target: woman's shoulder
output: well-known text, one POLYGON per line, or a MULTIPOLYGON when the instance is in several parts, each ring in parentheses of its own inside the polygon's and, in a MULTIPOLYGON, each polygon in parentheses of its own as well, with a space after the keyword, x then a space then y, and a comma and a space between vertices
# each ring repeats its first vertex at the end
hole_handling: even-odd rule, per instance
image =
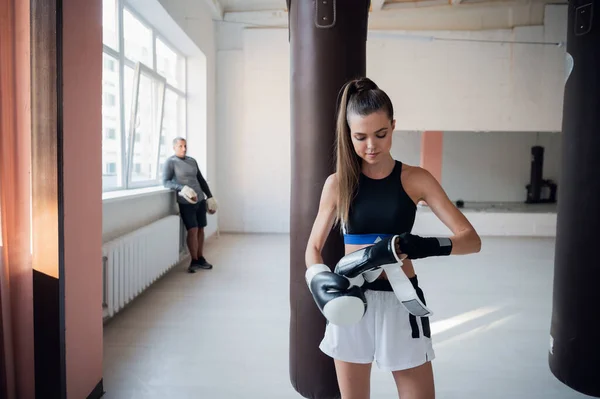
POLYGON ((417 170, 421 168, 418 166, 407 164, 397 160, 396 163, 397 165, 400 169, 400 174, 403 180, 410 177, 411 176, 420 172, 417 170))
POLYGON ((324 183, 323 190, 334 192, 337 192, 339 184, 337 173, 334 172, 327 177, 324 183))
POLYGON ((437 182, 436 178, 426 169, 420 166, 418 166, 403 164, 401 173, 400 175, 402 184, 405 190, 415 194, 421 193, 433 182, 437 182))
POLYGON ((338 190, 338 180, 337 175, 334 173, 327 177, 323 185, 320 202, 322 206, 328 207, 335 208, 337 202, 338 190))
POLYGON ((430 176, 430 172, 420 166, 411 165, 397 161, 401 166, 401 173, 402 179, 412 179, 414 178, 419 179, 425 177, 429 174, 430 176))

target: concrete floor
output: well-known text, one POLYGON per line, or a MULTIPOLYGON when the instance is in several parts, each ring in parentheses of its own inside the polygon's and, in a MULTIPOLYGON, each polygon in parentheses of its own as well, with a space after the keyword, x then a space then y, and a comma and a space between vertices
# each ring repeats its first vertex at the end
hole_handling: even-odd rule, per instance
MULTIPOLYGON (((289 239, 288 235, 223 235, 207 244, 206 256, 216 268, 188 275, 183 267, 175 268, 143 294, 105 326, 104 345, 104 378, 106 398, 143 398, 270 399, 301 398, 291 387, 288 371, 288 339, 289 317, 288 279, 289 239)), ((588 397, 572 390, 556 380, 550 373, 547 361, 553 270, 554 241, 550 239, 484 238, 481 254, 421 260, 415 266, 429 305, 435 313, 431 321, 436 357, 434 364, 437 398, 446 399, 521 399, 572 399, 588 397)), ((397 398, 396 390, 390 374, 380 371, 374 365, 372 376, 372 398, 397 398)))

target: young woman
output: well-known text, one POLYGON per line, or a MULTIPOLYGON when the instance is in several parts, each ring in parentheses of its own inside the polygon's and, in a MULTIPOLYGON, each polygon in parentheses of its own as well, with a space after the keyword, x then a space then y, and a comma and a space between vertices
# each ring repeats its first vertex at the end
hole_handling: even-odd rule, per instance
MULTIPOLYGON (((435 214, 452 232, 450 250, 442 255, 470 254, 480 251, 481 241, 471 224, 449 199, 435 178, 427 171, 419 167, 409 166, 393 159, 390 153, 395 123, 391 99, 368 77, 348 82, 342 89, 337 119, 336 158, 336 172, 327 178, 323 188, 318 213, 307 245, 306 256, 307 268, 324 263, 320 252, 333 225, 339 223, 344 234, 346 255, 374 244, 381 239, 395 235, 404 235, 400 243, 402 270, 410 280, 424 303, 423 292, 419 287, 411 259, 427 256, 441 256, 440 252, 411 257, 408 248, 422 248, 429 239, 410 234, 415 218, 417 203, 424 200, 435 214)), ((370 378, 372 361, 377 361, 379 368, 391 371, 395 380, 399 396, 403 399, 433 399, 435 395, 432 365, 434 355, 427 318, 414 317, 399 303, 383 271, 375 281, 363 284, 362 289, 368 305, 366 312, 357 325, 341 326, 328 323, 320 349, 334 359, 342 399, 364 399, 370 397, 370 378)))

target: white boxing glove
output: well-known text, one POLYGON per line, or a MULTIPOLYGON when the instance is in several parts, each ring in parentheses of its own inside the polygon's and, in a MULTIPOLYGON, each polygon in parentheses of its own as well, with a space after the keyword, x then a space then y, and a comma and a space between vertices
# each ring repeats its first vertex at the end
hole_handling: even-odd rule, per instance
POLYGON ((207 199, 207 208, 210 214, 215 214, 218 208, 217 202, 213 197, 207 199))
POLYGON ((198 196, 196 192, 190 187, 186 185, 180 190, 179 195, 181 196, 187 201, 192 204, 196 204, 198 200, 198 196))

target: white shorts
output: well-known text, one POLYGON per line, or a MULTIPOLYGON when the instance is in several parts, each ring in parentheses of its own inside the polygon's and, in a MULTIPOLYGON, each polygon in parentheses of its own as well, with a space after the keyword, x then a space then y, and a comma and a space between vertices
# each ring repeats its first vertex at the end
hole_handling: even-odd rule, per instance
POLYGON ((380 291, 366 290, 367 310, 361 321, 356 325, 345 327, 341 327, 328 323, 325 332, 324 337, 320 344, 321 351, 334 359, 354 363, 371 363, 375 360, 379 368, 386 371, 402 370, 416 367, 434 359, 435 355, 433 350, 428 318, 421 318, 410 315, 391 291, 380 291))

